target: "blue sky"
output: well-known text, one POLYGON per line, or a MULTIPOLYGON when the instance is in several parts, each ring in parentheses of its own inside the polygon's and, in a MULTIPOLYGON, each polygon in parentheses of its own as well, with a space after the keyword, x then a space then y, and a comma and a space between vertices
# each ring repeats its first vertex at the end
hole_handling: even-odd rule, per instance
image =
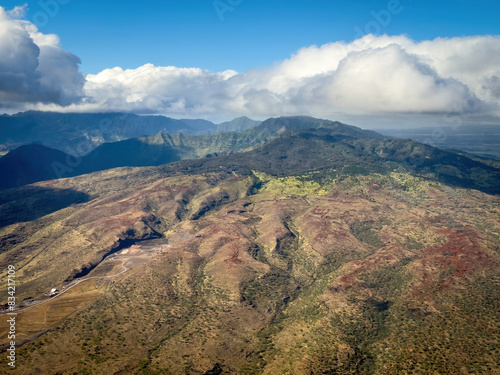
POLYGON ((500 29, 497 18, 500 13, 500 2, 459 0, 449 1, 403 0, 350 1, 344 0, 207 0, 159 1, 36 0, 0 6, 0 108, 11 113, 24 110, 95 112, 122 111, 143 114, 160 114, 178 118, 204 118, 220 122, 243 115, 259 119, 287 115, 309 115, 369 126, 377 121, 385 126, 391 120, 394 126, 425 125, 450 125, 465 123, 500 124, 500 29))
MULTIPOLYGON (((391 6, 402 11, 397 14, 392 14, 390 22, 379 25, 379 33, 391 35, 407 34, 415 40, 471 35, 499 34, 498 17, 500 13, 500 2, 459 0, 448 1, 408 0, 395 1, 297 0, 221 0, 217 3, 222 10, 225 4, 233 9, 225 11, 221 20, 212 0, 178 0, 174 1, 152 0, 146 2, 122 0, 65 0, 58 4, 58 11, 43 6, 51 1, 28 1, 29 9, 26 18, 39 26, 40 32, 57 34, 61 39, 62 47, 80 57, 82 61, 81 70, 85 73, 95 73, 111 67, 135 68, 149 62, 158 66, 197 67, 217 71, 232 69, 242 72, 250 68, 266 66, 289 57, 302 47, 343 40, 352 41, 358 37, 356 30, 378 31, 372 22, 376 21, 371 12, 384 13, 391 6)), ((22 1, 9 4, 9 6, 22 5, 22 1)))

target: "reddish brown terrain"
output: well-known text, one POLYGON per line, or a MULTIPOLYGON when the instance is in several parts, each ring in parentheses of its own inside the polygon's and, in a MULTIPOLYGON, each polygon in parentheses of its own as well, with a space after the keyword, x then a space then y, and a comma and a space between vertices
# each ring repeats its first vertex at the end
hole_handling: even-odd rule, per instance
MULTIPOLYGON (((17 264, 17 301, 27 299, 18 316, 18 339, 30 341, 18 347, 17 368, 9 373, 28 374, 217 374, 221 373, 264 374, 372 373, 377 374, 499 374, 500 304, 500 198, 477 191, 451 187, 404 174, 341 176, 320 184, 309 176, 279 178, 255 172, 251 175, 216 173, 164 176, 151 169, 115 169, 85 176, 33 185, 47 190, 68 189, 88 196, 85 202, 75 204, 30 221, 10 224, 0 230, 3 251, 0 258, 1 265, 17 264), (52 299, 45 295, 53 287, 65 292, 52 299)), ((5 344, 8 325, 1 319, 0 334, 5 344)))

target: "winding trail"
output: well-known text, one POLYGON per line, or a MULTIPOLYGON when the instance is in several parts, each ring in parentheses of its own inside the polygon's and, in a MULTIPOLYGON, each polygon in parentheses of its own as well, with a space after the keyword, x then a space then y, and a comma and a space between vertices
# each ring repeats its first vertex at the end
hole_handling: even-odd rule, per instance
MULTIPOLYGON (((40 305, 47 302, 52 301, 56 298, 60 297, 62 295, 72 288, 83 282, 93 279, 112 279, 128 271, 130 268, 126 267, 125 264, 129 259, 129 257, 120 259, 115 258, 107 259, 107 261, 121 261, 121 265, 122 269, 117 273, 113 275, 88 277, 80 279, 74 280, 71 283, 64 287, 64 290, 60 291, 58 294, 51 297, 47 299, 35 301, 24 307, 16 309, 14 312, 24 311, 32 307, 40 305)), ((12 311, 7 310, 0 313, 0 315, 4 315, 12 311)))
POLYGON ((126 272, 130 269, 125 266, 125 264, 129 259, 130 258, 122 259, 110 258, 112 259, 108 259, 108 261, 120 260, 122 269, 117 273, 113 275, 101 276, 96 276, 79 279, 73 281, 64 288, 64 290, 59 293, 48 300, 52 300, 60 296, 68 291, 68 290, 82 282, 87 281, 93 279, 113 279, 113 278, 126 272))

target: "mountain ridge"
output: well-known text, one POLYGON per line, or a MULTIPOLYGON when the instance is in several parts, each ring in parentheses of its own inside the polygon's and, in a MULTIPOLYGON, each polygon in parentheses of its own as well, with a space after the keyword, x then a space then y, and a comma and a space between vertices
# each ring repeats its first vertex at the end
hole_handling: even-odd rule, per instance
MULTIPOLYGON (((326 126, 337 132, 358 135, 373 135, 374 133, 346 125, 325 120, 320 120, 309 117, 290 117, 286 118, 268 119, 258 126, 241 132, 224 132, 199 136, 180 133, 159 133, 154 135, 114 142, 105 143, 97 147, 84 156, 77 157, 65 156, 70 162, 62 163, 61 160, 55 160, 47 165, 44 169, 56 169, 57 177, 67 177, 96 171, 111 168, 127 166, 150 166, 159 165, 185 159, 193 159, 203 157, 210 154, 216 154, 240 151, 256 147, 268 141, 275 136, 279 136, 279 132, 287 128, 299 129, 310 127, 321 127, 326 126)), ((10 165, 7 170, 15 163, 15 159, 10 161, 10 165)), ((18 151, 8 159, 11 159, 22 151, 18 151)), ((4 173, 4 179, 8 180, 8 173, 4 173)), ((0 159, 0 170, 2 170, 2 159, 0 159)), ((34 183, 34 178, 26 180, 34 183)), ((56 178, 52 172, 52 178, 56 178)), ((61 155, 60 159, 65 159, 61 155)))
POLYGON ((80 156, 87 153, 104 142, 111 142, 138 137, 150 134, 155 134, 161 131, 167 131, 172 133, 181 132, 196 134, 205 134, 215 132, 217 127, 211 121, 190 119, 186 120, 179 120, 163 116, 142 116, 130 113, 66 113, 30 111, 11 115, 0 115, 0 144, 7 149, 13 149, 23 145, 35 142, 42 144, 48 147, 55 148, 75 156, 80 156))
MULTIPOLYGON (((435 148, 412 140, 388 139, 379 134, 336 122, 301 116, 268 119, 256 127, 240 132, 225 132, 201 136, 163 133, 101 145, 82 158, 63 163, 57 161, 44 169, 57 167, 59 177, 66 177, 119 167, 155 166, 178 162, 169 168, 186 168, 190 165, 196 170, 223 168, 231 165, 246 171, 254 169, 273 174, 298 174, 315 170, 347 170, 365 174, 376 171, 404 170, 424 177, 458 186, 473 188, 494 194, 500 194, 499 179, 500 171, 494 162, 487 163, 480 159, 435 148)), ((2 168, 2 159, 0 159, 0 171, 2 168)))

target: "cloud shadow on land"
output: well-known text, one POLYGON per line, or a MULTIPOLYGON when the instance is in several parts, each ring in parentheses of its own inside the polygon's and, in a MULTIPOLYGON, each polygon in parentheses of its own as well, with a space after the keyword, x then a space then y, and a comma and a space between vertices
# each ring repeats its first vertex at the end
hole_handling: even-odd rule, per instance
POLYGON ((0 228, 17 223, 32 221, 72 205, 89 201, 89 197, 87 194, 70 189, 55 189, 33 186, 20 187, 22 188, 5 190, 0 193, 0 228))
POLYGON ((135 167, 156 166, 181 160, 180 152, 166 143, 154 144, 144 142, 139 139, 129 139, 122 141, 103 144, 92 151, 83 157, 80 165, 75 168, 72 174, 74 176, 120 167, 135 167))

